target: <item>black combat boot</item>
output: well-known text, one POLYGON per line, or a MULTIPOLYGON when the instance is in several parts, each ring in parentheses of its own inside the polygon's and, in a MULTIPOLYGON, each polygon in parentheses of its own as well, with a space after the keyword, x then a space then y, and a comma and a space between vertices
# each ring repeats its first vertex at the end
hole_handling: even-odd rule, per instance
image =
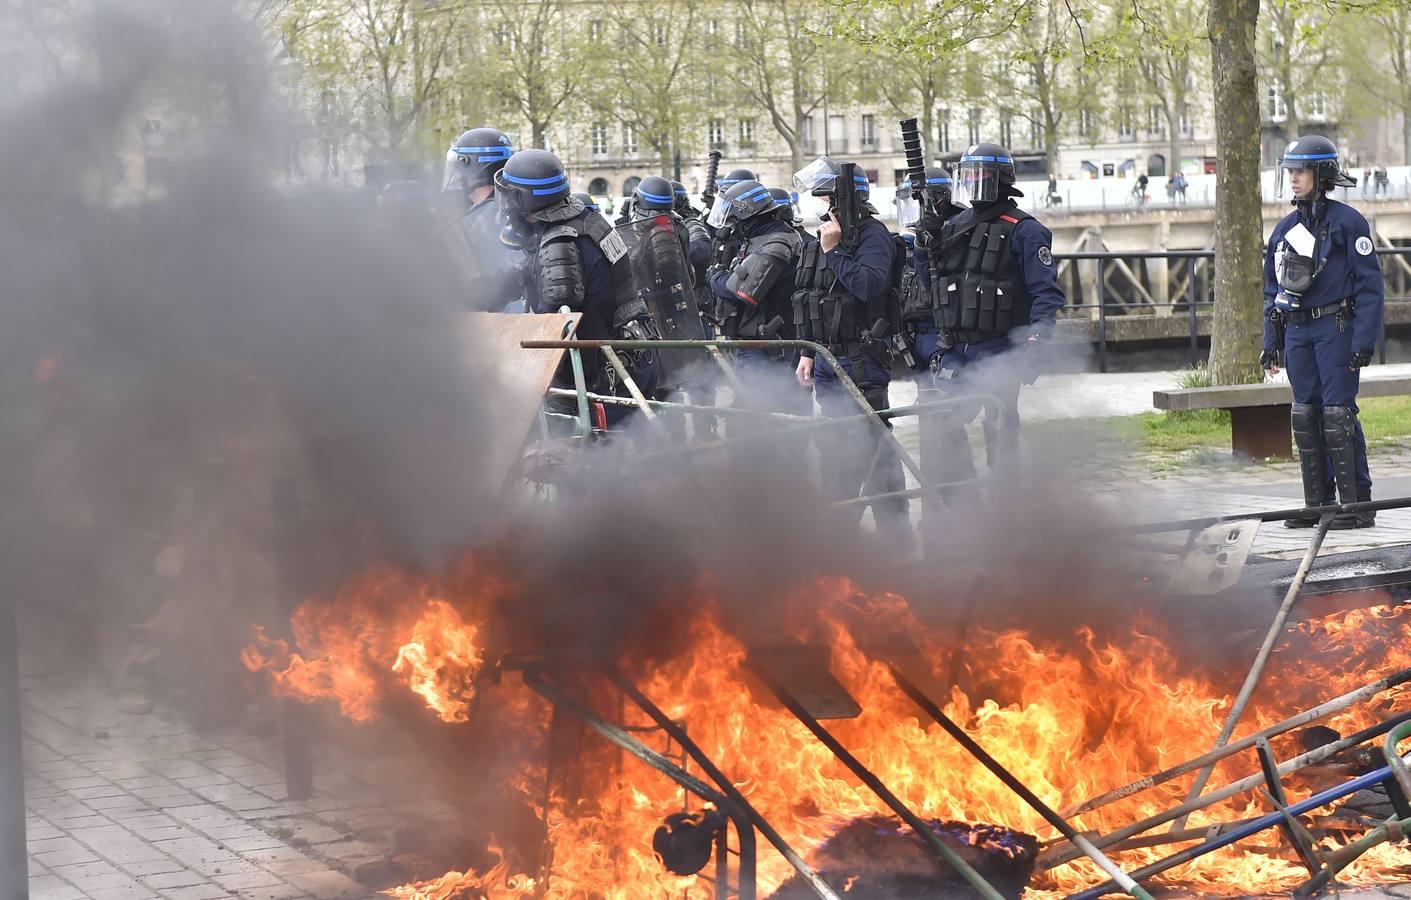
MULTIPOLYGON (((1324 468, 1325 444, 1321 406, 1294 403, 1291 409, 1291 426, 1298 451, 1304 496, 1304 506, 1315 507, 1331 504, 1332 498, 1325 495, 1324 468)), ((1313 528, 1318 522, 1316 517, 1285 519, 1284 526, 1291 528, 1313 528)))
MULTIPOLYGON (((1332 467, 1339 503, 1348 504, 1358 502, 1355 459, 1356 414, 1347 406, 1324 406, 1323 411, 1324 437, 1332 467)), ((1340 513, 1334 518, 1331 528, 1340 530, 1370 527, 1374 524, 1374 515, 1354 513, 1340 513)))

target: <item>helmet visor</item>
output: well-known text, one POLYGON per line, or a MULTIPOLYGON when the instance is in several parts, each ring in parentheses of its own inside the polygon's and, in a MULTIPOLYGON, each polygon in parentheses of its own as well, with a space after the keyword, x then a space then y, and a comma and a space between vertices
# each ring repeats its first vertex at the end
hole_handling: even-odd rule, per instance
POLYGON ((464 177, 468 170, 470 158, 458 152, 454 147, 446 153, 443 175, 442 191, 457 188, 463 189, 465 185, 464 177))
POLYGON ((1000 199, 999 171, 996 164, 978 160, 970 161, 962 160, 958 165, 953 176, 954 199, 960 203, 991 202, 1000 199))
POLYGON ((722 195, 717 196, 707 218, 707 223, 713 228, 718 228, 723 227, 727 222, 732 203, 722 195))
POLYGON ((920 221, 920 205, 916 198, 912 196, 912 191, 909 183, 904 183, 897 189, 896 200, 897 223, 901 227, 913 227, 920 221))
POLYGON ((801 193, 811 193, 822 190, 827 191, 833 190, 836 179, 836 166, 825 156, 820 156, 793 175, 792 182, 793 188, 801 193))

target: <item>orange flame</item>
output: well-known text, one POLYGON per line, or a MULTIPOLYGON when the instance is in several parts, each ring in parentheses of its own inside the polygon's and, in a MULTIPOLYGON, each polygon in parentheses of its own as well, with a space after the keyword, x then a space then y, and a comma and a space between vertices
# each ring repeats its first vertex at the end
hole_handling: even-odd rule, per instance
MULTIPOLYGON (((970 628, 957 664, 955 636, 917 622, 900 596, 866 596, 844 579, 824 579, 801 595, 796 637, 829 648, 831 671, 863 708, 857 718, 825 724, 908 805, 923 817, 998 824, 1052 840, 1052 829, 934 725, 929 727, 892 681, 885 658, 859 648, 857 631, 905 634, 916 644, 933 679, 949 688, 932 692, 947 714, 1054 809, 1069 805, 1208 751, 1228 709, 1246 660, 1234 660, 1219 682, 1182 664, 1155 624, 1138 622, 1120 639, 1100 640, 1086 628, 1064 643, 1021 632, 970 628)), ((293 626, 302 655, 261 635, 246 653, 247 666, 269 673, 274 691, 306 700, 331 699, 352 718, 366 719, 390 685, 411 689, 446 721, 464 721, 470 712, 490 609, 481 598, 456 596, 407 576, 383 576, 341 593, 338 602, 300 608, 293 626)), ((688 650, 643 674, 637 684, 727 772, 747 798, 807 859, 848 820, 887 811, 795 719, 752 690, 744 672, 747 648, 722 626, 717 604, 707 597, 690 607, 688 650)), ((392 897, 518 900, 530 894, 560 900, 714 896, 710 881, 669 874, 651 852, 651 834, 667 814, 700 804, 665 777, 633 762, 606 764, 570 796, 556 783, 546 810, 524 786, 544 783, 542 744, 526 756, 518 784, 544 820, 551 852, 542 872, 512 874, 505 857, 486 874, 452 872, 434 882, 395 889, 392 897)), ((1237 737, 1411 664, 1411 617, 1400 607, 1338 613, 1299 625, 1276 652, 1237 737)), ((1308 877, 1288 850, 1265 850, 1281 840, 1273 830, 1240 845, 1207 855, 1162 876, 1160 882, 1209 895, 1287 889, 1308 877)), ((1181 803, 1191 782, 1188 775, 1097 810, 1075 822, 1080 829, 1107 832, 1181 803)), ((1106 879, 1094 865, 1082 859, 1036 876, 1028 896, 1061 896, 1106 879)), ((1386 881, 1411 862, 1406 846, 1383 845, 1343 872, 1344 882, 1386 881)), ((1348 734, 1406 705, 1399 688, 1321 723, 1348 734)), ((1193 815, 1188 828, 1264 814, 1269 809, 1252 793, 1193 815)), ((543 722, 543 709, 519 680, 509 676, 498 689, 533 729, 543 722)), ((793 874, 785 861, 762 843, 758 866, 760 897, 766 897, 793 874)), ((679 754, 643 715, 627 712, 623 722, 660 752, 679 754)), ((1247 752, 1217 766, 1211 788, 1258 770, 1247 752)), ((1114 852, 1128 872, 1188 844, 1114 852)), ((1295 801, 1319 787, 1292 776, 1286 786, 1295 801)))

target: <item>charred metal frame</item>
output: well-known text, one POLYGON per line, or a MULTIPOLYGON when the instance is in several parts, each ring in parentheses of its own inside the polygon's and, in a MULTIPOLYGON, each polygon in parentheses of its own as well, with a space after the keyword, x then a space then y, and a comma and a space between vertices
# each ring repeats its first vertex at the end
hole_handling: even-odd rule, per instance
POLYGON ((842 763, 870 790, 923 840, 974 889, 987 900, 1003 900, 1003 896, 974 868, 941 840, 925 822, 886 787, 884 783, 850 752, 778 681, 763 666, 753 665, 751 671, 788 711, 796 718, 842 763))
MULTIPOLYGON (((1279 764, 1268 747, 1267 738, 1323 717, 1411 679, 1411 670, 1395 673, 1231 744, 1227 743, 1259 681, 1275 644, 1323 546, 1335 515, 1411 507, 1411 497, 1302 508, 1120 527, 1123 536, 1202 530, 1228 521, 1255 520, 1263 522, 1316 518, 1318 523, 1304 555, 1211 752, 1071 807, 1069 816, 1087 812, 1192 771, 1200 772, 1187 800, 1173 809, 1085 842, 1098 849, 1129 843, 1137 835, 1168 822, 1175 823, 1163 843, 1199 838, 1183 828, 1189 814, 1252 789, 1263 787, 1277 811, 1253 820, 1221 826, 1203 842, 1131 873, 1132 879, 1143 880, 1272 827, 1282 827, 1314 877, 1303 887, 1307 897, 1325 888, 1340 869, 1374 845, 1402 834, 1398 821, 1411 822, 1406 790, 1411 779, 1395 749, 1398 740, 1411 735, 1411 713, 1400 715, 1279 764), (1324 858, 1302 835, 1295 817, 1377 784, 1385 785, 1399 818, 1324 858), (1385 748, 1389 765, 1291 805, 1284 804, 1280 777, 1390 732, 1385 748), (1218 760, 1254 747, 1261 771, 1207 794, 1202 794, 1206 780, 1218 760)), ((1070 862, 1086 852, 1070 838, 1068 848, 1052 849, 1041 856, 1040 867, 1051 868, 1070 862)), ((1115 881, 1072 895, 1070 900, 1089 900, 1120 889, 1115 881)))
MULTIPOLYGON (((941 488, 983 481, 980 477, 945 483, 933 483, 885 423, 891 419, 914 415, 934 414, 963 405, 979 404, 986 413, 1002 418, 1007 414, 998 398, 985 392, 968 392, 961 396, 875 411, 833 353, 824 345, 804 340, 562 340, 520 341, 522 349, 567 349, 574 361, 575 396, 579 398, 579 417, 586 420, 586 401, 637 407, 658 434, 666 433, 655 412, 665 410, 727 416, 748 416, 779 422, 787 427, 769 432, 766 436, 817 430, 865 422, 880 430, 883 438, 874 453, 874 460, 886 444, 916 481, 919 488, 850 498, 832 504, 836 506, 869 505, 880 499, 918 498, 939 507, 941 488), (859 407, 858 415, 843 417, 816 417, 738 408, 687 404, 647 399, 619 358, 618 352, 654 349, 699 349, 709 353, 723 371, 738 397, 742 383, 719 351, 744 349, 765 350, 809 349, 830 365, 844 390, 859 407), (583 350, 600 350, 631 396, 627 398, 588 393, 580 356, 583 350)), ((658 451, 663 454, 715 451, 725 444, 760 438, 760 433, 751 433, 706 446, 691 446, 658 451)), ((568 389, 551 389, 550 394, 568 396, 568 389)))
MULTIPOLYGON (((736 831, 738 860, 735 896, 740 900, 756 900, 756 828, 807 883, 820 900, 841 900, 838 896, 787 843, 682 728, 625 679, 616 673, 607 673, 608 679, 693 759, 716 785, 710 785, 685 770, 675 762, 649 747, 621 726, 606 720, 553 684, 544 670, 526 666, 521 672, 524 683, 559 709, 574 715, 609 741, 674 781, 687 791, 714 804, 728 816, 736 831)), ((727 900, 731 896, 725 836, 717 836, 715 890, 717 900, 727 900)))

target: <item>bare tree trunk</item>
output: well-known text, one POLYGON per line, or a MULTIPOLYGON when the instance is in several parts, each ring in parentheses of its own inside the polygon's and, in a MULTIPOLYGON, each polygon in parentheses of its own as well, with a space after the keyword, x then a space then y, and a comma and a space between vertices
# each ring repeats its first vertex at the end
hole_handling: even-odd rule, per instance
POLYGON ((1262 379, 1258 360, 1262 339, 1263 276, 1262 261, 1262 203, 1260 189, 1260 122, 1255 59, 1255 39, 1260 0, 1211 0, 1207 20, 1212 49, 1215 127, 1218 155, 1215 237, 1215 305, 1209 366, 1214 384, 1253 383, 1262 379))

